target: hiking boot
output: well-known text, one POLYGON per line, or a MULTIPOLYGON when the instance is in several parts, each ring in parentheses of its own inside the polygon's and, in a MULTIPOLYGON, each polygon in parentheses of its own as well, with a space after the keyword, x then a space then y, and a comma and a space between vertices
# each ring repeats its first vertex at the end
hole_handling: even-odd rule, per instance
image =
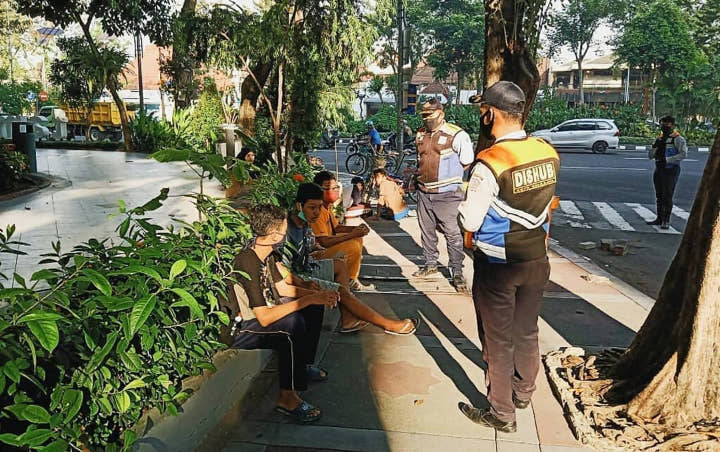
POLYGON ((498 419, 491 413, 489 408, 479 409, 467 404, 460 402, 458 406, 461 412, 472 421, 476 423, 484 426, 493 428, 498 431, 506 433, 513 433, 517 431, 517 426, 515 421, 505 422, 498 419))
POLYGON ((460 272, 453 272, 452 283, 458 293, 469 293, 467 285, 463 276, 460 272))
POLYGON ((439 273, 437 266, 423 266, 417 271, 412 274, 413 277, 418 278, 427 278, 431 276, 435 275, 439 273))
POLYGON ((518 399, 514 393, 513 392, 512 398, 514 406, 518 409, 523 409, 527 408, 530 404, 530 400, 524 400, 518 399))

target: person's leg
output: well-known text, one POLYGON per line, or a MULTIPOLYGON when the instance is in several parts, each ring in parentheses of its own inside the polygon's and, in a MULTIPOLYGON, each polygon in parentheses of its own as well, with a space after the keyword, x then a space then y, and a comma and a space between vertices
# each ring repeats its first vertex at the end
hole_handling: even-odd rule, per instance
MULTIPOLYGON (((472 297, 475 304, 475 308, 478 333, 482 348, 482 355, 486 368, 488 363, 487 348, 485 340, 480 310, 475 300, 479 300, 482 294, 482 283, 481 279, 486 266, 488 266, 483 257, 474 257, 473 268, 472 297)), ((489 386, 489 375, 487 371, 485 374, 485 387, 489 386)))
POLYGON ((324 306, 320 305, 312 305, 298 311, 303 317, 305 326, 305 339, 302 343, 301 347, 303 347, 302 354, 306 365, 313 364, 316 356, 324 315, 324 306))
POLYGON ((383 316, 365 304, 356 297, 345 287, 341 285, 340 290, 340 304, 350 311, 357 319, 366 321, 389 331, 399 332, 405 328, 407 324, 407 320, 392 320, 383 316))
POLYGON ((666 170, 664 184, 664 191, 663 195, 664 199, 664 213, 665 215, 663 219, 665 222, 669 222, 672 214, 674 192, 679 178, 680 170, 680 166, 676 166, 676 167, 666 170))
POLYGON ((458 220, 458 208, 463 199, 463 193, 459 191, 454 192, 438 194, 438 200, 433 204, 435 213, 441 230, 446 238, 449 261, 448 267, 452 270, 454 276, 456 274, 462 275, 463 271, 463 262, 465 255, 463 251, 463 239, 458 220))
POLYGON ((488 366, 487 374, 489 382, 488 400, 491 406, 490 412, 502 422, 510 422, 515 420, 515 409, 512 399, 512 381, 514 369, 513 360, 513 321, 514 317, 516 289, 515 282, 515 270, 511 264, 492 264, 485 266, 484 271, 478 278, 475 291, 474 303, 476 309, 479 313, 485 340, 483 353, 487 360, 488 366))
POLYGON ((657 219, 649 223, 660 225, 663 217, 663 185, 662 181, 663 177, 663 170, 656 168, 653 174, 653 183, 655 192, 656 202, 656 209, 657 219))
POLYGON ((327 249, 322 253, 321 258, 326 259, 330 259, 342 256, 345 259, 350 279, 357 279, 359 275, 361 263, 363 246, 362 238, 356 238, 338 244, 327 249))
POLYGON ((417 210, 418 219, 421 232, 421 242, 424 254, 425 264, 428 267, 432 267, 437 266, 439 253, 437 246, 438 240, 436 233, 437 223, 436 217, 434 212, 433 199, 433 195, 417 190, 418 201, 417 210))
POLYGON ((513 390, 518 400, 529 401, 536 388, 535 381, 539 370, 540 362, 538 339, 538 317, 544 290, 549 279, 550 265, 546 258, 521 264, 526 277, 525 283, 518 287, 516 297, 515 316, 513 324, 513 335, 515 372, 513 378, 513 390))

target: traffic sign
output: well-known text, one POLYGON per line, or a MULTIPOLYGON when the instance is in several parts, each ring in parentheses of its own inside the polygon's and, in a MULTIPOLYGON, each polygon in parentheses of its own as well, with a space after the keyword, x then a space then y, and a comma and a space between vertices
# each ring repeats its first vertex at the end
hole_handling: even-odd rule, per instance
POLYGON ((48 100, 48 93, 44 90, 39 93, 39 100, 42 102, 44 102, 48 100))
POLYGON ((27 100, 31 102, 35 100, 36 99, 36 95, 34 92, 30 91, 28 91, 26 97, 27 100))

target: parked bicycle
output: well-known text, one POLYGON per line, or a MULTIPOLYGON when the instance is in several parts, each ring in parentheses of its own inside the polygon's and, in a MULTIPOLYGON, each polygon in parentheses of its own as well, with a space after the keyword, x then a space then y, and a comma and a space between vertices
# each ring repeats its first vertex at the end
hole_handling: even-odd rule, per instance
POLYGON ((365 137, 360 136, 350 141, 346 150, 348 155, 346 159, 345 166, 348 173, 355 175, 365 175, 372 169, 376 160, 385 159, 384 167, 392 172, 399 168, 398 161, 399 157, 399 153, 395 152, 384 152, 384 145, 382 152, 377 152, 365 137))

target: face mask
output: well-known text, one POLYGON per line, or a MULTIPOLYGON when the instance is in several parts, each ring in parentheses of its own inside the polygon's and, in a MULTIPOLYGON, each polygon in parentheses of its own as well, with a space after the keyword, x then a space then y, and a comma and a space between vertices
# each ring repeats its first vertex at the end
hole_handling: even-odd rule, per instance
POLYGON ((425 128, 429 131, 434 131, 441 126, 444 119, 444 115, 439 111, 424 118, 423 119, 423 123, 425 128))
POLYGON ((302 210, 301 209, 298 213, 298 217, 303 221, 307 223, 309 223, 307 219, 302 210))
POLYGON ((492 129, 494 124, 494 115, 489 108, 480 118, 480 126, 481 132, 485 137, 489 139, 493 137, 492 133, 492 129), (486 118, 489 119, 486 124, 486 118))
POLYGON ((664 135, 668 135, 672 132, 673 128, 670 126, 663 126, 662 125, 661 130, 664 135))
POLYGON ((323 199, 325 203, 330 204, 334 203, 339 197, 340 196, 338 191, 334 190, 330 190, 328 191, 324 191, 323 194, 323 199))

